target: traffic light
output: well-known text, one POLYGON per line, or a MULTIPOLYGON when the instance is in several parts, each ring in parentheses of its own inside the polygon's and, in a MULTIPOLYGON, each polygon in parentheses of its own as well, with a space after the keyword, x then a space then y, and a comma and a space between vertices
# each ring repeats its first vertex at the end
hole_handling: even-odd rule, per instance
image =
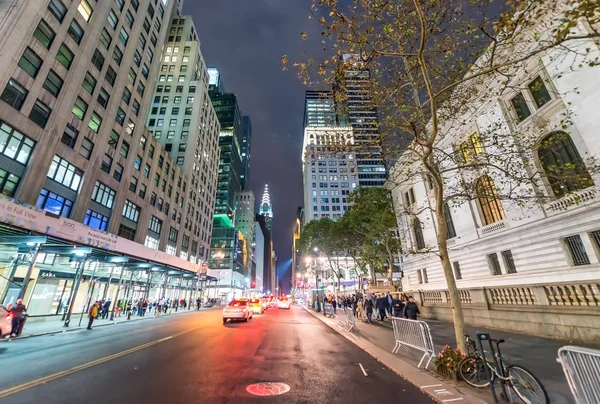
POLYGON ((251 282, 251 288, 255 288, 256 286, 256 282, 257 281, 253 280, 251 282))

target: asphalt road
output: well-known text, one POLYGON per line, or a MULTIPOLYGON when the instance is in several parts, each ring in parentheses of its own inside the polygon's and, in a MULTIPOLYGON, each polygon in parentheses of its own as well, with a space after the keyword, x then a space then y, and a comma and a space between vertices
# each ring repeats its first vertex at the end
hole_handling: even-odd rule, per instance
POLYGON ((13 341, 0 344, 0 403, 62 403, 161 403, 361 403, 386 402, 419 404, 434 402, 416 388, 300 308, 293 307, 289 310, 270 309, 246 323, 229 323, 223 326, 220 310, 170 316, 127 324, 13 341), (255 397, 246 392, 246 386, 259 382, 281 382, 291 386, 288 393, 273 397, 255 397))

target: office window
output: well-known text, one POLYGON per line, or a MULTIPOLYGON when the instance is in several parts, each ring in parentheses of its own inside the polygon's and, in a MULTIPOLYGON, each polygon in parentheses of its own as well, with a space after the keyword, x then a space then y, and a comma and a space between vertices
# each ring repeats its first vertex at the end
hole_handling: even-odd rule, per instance
POLYGON ((8 82, 0 98, 5 102, 14 108, 20 110, 28 94, 28 90, 15 80, 11 78, 8 82))
POLYGON ((179 75, 178 80, 178 82, 185 82, 185 75, 179 75))
POLYGON ((59 49, 56 58, 59 62, 61 64, 68 70, 70 67, 72 63, 74 56, 74 55, 67 46, 63 43, 59 49))
POLYGON ((177 87, 176 85, 176 93, 182 93, 183 91, 183 87, 182 85, 178 85, 177 87))
POLYGON ((450 209, 447 203, 445 204, 444 205, 444 215, 446 220, 447 226, 447 239, 453 238, 457 236, 456 232, 451 213, 450 209))
POLYGON ((188 96, 187 99, 187 104, 193 104, 194 102, 195 97, 193 96, 188 96))
POLYGON ((36 207, 44 210, 58 216, 69 217, 71 210, 73 206, 73 201, 56 194, 48 190, 43 188, 37 200, 36 207))
POLYGON ((80 155, 89 160, 92 154, 94 146, 94 144, 89 138, 85 137, 84 136, 79 153, 80 155))
POLYGON ((73 114, 81 120, 83 120, 83 118, 86 113, 88 106, 88 105, 82 98, 78 97, 77 98, 73 107, 72 112, 73 114))
POLYGON ((512 252, 511 250, 506 250, 501 252, 502 257, 504 261, 507 271, 508 274, 512 274, 517 273, 517 272, 513 257, 512 252))
POLYGON ((484 225, 488 225, 500 221, 504 219, 504 213, 503 208, 499 199, 497 193, 493 180, 488 176, 484 175, 477 180, 476 185, 476 190, 478 195, 478 199, 484 225))
POLYGON ((152 49, 148 48, 146 51, 146 54, 149 61, 151 62, 153 61, 153 57, 154 55, 152 49))
POLYGON ((178 230, 172 227, 170 227, 169 236, 169 241, 176 243, 178 239, 178 230))
POLYGON ((184 119, 183 122, 183 127, 186 128, 190 126, 191 120, 189 119, 184 119))
POLYGON ((184 157, 182 156, 178 156, 176 160, 176 164, 179 166, 183 166, 184 164, 184 157))
POLYGON ((149 68, 145 62, 143 66, 142 65, 141 73, 144 78, 147 79, 149 75, 149 68))
POLYGON ((148 156, 151 158, 153 158, 154 154, 155 148, 152 144, 149 149, 148 156))
POLYGON ((18 63, 19 68, 20 67, 27 73, 32 77, 35 78, 42 64, 42 60, 31 48, 27 47, 24 52, 18 63))
POLYGON ((83 82, 82 86, 88 93, 92 94, 95 88, 97 81, 91 74, 90 72, 87 72, 83 82))
POLYGON ((109 218, 101 214, 90 209, 88 209, 85 216, 84 220, 84 224, 96 229, 103 231, 106 231, 108 223, 109 218))
POLYGON ((9 158, 17 161, 25 165, 27 165, 32 150, 35 144, 33 140, 25 136, 4 122, 0 121, 0 152, 9 158))
POLYGON ((93 132, 98 133, 99 130, 102 123, 102 117, 99 115, 94 111, 91 115, 88 124, 88 126, 93 132))
POLYGON ((101 52, 97 49, 96 49, 91 60, 92 64, 100 71, 102 70, 103 65, 105 61, 105 59, 101 52))
POLYGON ((113 160, 110 156, 105 154, 102 160, 101 166, 101 170, 109 174, 112 166, 113 160))
POLYGON ((61 138, 61 142, 71 148, 74 148, 79 133, 77 129, 69 124, 68 123, 65 129, 61 138))
POLYGON ((48 9, 61 24, 67 12, 67 9, 65 5, 59 0, 51 0, 49 4, 48 5, 48 9))
POLYGON ((124 4, 124 0, 115 0, 115 4, 117 8, 120 12, 123 10, 124 4))
POLYGON ((129 36, 126 30, 122 27, 119 34, 119 39, 123 46, 126 46, 128 41, 129 36))
POLYGON ((188 68, 188 66, 186 65, 181 65, 180 68, 180 72, 187 72, 188 68))
POLYGON ((48 172, 47 177, 77 192, 81 183, 83 172, 67 161, 58 156, 55 155, 48 172))
POLYGON ((80 5, 79 3, 78 10, 79 12, 86 22, 90 22, 89 21, 93 13, 93 9, 92 8, 87 1, 88 0, 81 0, 80 5))
POLYGON ((139 95, 143 97, 145 90, 145 85, 140 81, 139 83, 138 81, 138 85, 136 90, 139 95))
POLYGON ((536 105, 537 108, 541 108, 544 105, 551 100, 550 94, 544 82, 540 76, 537 76, 533 81, 529 83, 528 88, 536 105))
POLYGON ((156 205, 156 201, 157 197, 156 193, 152 192, 151 194, 150 201, 149 201, 151 206, 155 206, 156 205))
POLYGON ((123 54, 119 47, 117 46, 115 46, 113 50, 113 53, 112 57, 115 62, 120 66, 123 56, 123 54))
POLYGON ((491 253, 493 254, 488 254, 488 263, 489 261, 491 275, 495 276, 502 275, 502 273, 500 263, 498 257, 496 253, 491 253))
POLYGON ((173 107, 172 110, 171 114, 174 115, 178 115, 180 110, 179 107, 173 107))
POLYGON ((180 137, 181 140, 184 141, 188 139, 189 132, 187 131, 182 131, 180 137))
POLYGON ((590 263, 589 257, 586 250, 580 235, 576 235, 572 236, 566 237, 565 236, 564 241, 569 251, 570 255, 572 261, 574 266, 589 265, 590 263))
POLYGON ((125 202, 123 211, 122 216, 137 223, 139 219, 140 209, 139 207, 132 202, 128 200, 125 201, 125 202))
POLYGON ((113 172, 113 178, 120 182, 122 177, 123 171, 123 166, 119 164, 116 164, 115 170, 113 172))
POLYGON ((132 177, 130 181, 129 188, 129 190, 134 193, 135 193, 137 189, 138 180, 137 177, 133 176, 132 177))
POLYGON ((110 96, 107 91, 103 88, 100 89, 97 99, 98 103, 104 108, 106 109, 107 108, 110 97, 110 96))
POLYGON ((138 50, 135 50, 134 57, 134 61, 135 65, 139 67, 141 63, 142 57, 138 50))
POLYGON ((132 136, 135 127, 135 123, 130 119, 129 118, 127 124, 125 128, 125 132, 129 135, 132 136))
POLYGON ((100 43, 103 45, 106 50, 108 50, 112 41, 112 37, 111 36, 106 29, 102 29, 104 30, 101 33, 100 39, 100 43))
POLYGON ((178 151, 181 152, 185 152, 187 148, 187 144, 183 143, 181 143, 180 145, 179 143, 178 151))
POLYGON ((144 199, 146 194, 146 190, 147 188, 145 184, 140 184, 140 188, 138 194, 140 198, 144 199))
POLYGON ((145 164, 143 172, 144 177, 148 178, 150 173, 150 169, 151 169, 150 165, 146 164, 145 164))
POLYGON ((156 126, 159 127, 163 127, 164 125, 164 119, 161 118, 156 121, 156 126))
POLYGON ((110 188, 104 184, 98 181, 96 181, 92 195, 92 199, 98 203, 110 209, 112 209, 114 201, 115 195, 116 195, 115 191, 110 188))
POLYGON ((57 73, 52 70, 50 70, 44 83, 43 87, 56 97, 57 97, 63 85, 63 81, 57 73))
POLYGON ((139 114, 140 105, 139 102, 136 100, 134 100, 132 106, 132 111, 137 117, 139 114))
POLYGON ((120 151, 120 155, 124 157, 125 158, 127 158, 129 151, 129 145, 127 142, 123 141, 121 145, 120 151))
POLYGON ((193 109, 192 107, 189 107, 185 108, 185 115, 190 116, 188 115, 192 115, 193 109))
POLYGON ((56 34, 48 24, 42 19, 36 28, 33 35, 45 48, 49 49, 54 39, 56 34))
POLYGON ((125 119, 126 115, 124 111, 119 107, 115 119, 118 124, 122 126, 123 126, 125 119))
POLYGON ((151 218, 149 224, 149 230, 154 232, 155 233, 160 234, 162 227, 162 221, 155 217, 156 216, 151 216, 151 218))
POLYGON ((175 135, 175 131, 168 131, 167 134, 167 140, 169 140, 173 139, 175 135))
POLYGON ((153 136, 154 134, 155 139, 160 139, 162 134, 162 131, 154 131, 153 136))
POLYGON ((180 96, 175 96, 174 99, 174 103, 176 104, 180 104, 182 99, 182 97, 180 96))
POLYGON ((134 240, 135 236, 136 230, 127 226, 123 224, 120 224, 118 234, 118 236, 122 237, 129 240, 134 240))
POLYGON ((142 157, 138 155, 137 156, 134 162, 134 169, 135 169, 139 171, 141 166, 142 161, 142 157))
POLYGON ((105 78, 110 85, 113 87, 116 80, 117 74, 111 66, 109 66, 105 75, 105 78))
POLYGON ((417 250, 421 250, 425 248, 425 243, 423 235, 422 226, 420 221, 416 216, 413 221, 413 227, 415 239, 416 248, 417 250))
POLYGON ((177 126, 177 119, 170 119, 169 126, 169 127, 173 127, 177 126))
POLYGON ((127 88, 125 88, 123 92, 122 99, 127 105, 129 105, 131 97, 131 91, 127 88))
POLYGON ((73 20, 70 25, 68 32, 69 36, 73 39, 75 43, 79 45, 84 35, 84 31, 82 27, 78 24, 76 20, 73 20))
POLYGON ((131 30, 132 27, 134 22, 134 18, 130 11, 128 10, 125 16, 125 21, 127 25, 131 30))
POLYGON ((511 99, 511 103, 516 114, 518 122, 522 121, 531 115, 531 111, 522 93, 518 93, 516 96, 511 99))
POLYGON ((109 146, 113 148, 114 149, 116 149, 120 136, 119 135, 116 131, 112 130, 108 141, 109 146))
POLYGON ((43 128, 45 127, 52 111, 49 106, 44 103, 38 99, 37 99, 29 115, 30 120, 31 120, 39 126, 43 128))

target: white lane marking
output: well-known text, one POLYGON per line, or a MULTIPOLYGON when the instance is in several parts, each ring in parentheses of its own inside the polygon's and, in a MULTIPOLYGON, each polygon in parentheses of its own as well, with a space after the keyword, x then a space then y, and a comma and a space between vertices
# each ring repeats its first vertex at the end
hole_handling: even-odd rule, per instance
POLYGON ((439 384, 435 385, 431 385, 421 386, 421 389, 435 387, 441 387, 442 385, 443 384, 439 384))
POLYGON ((365 377, 369 376, 368 375, 366 371, 361 363, 359 363, 359 365, 365 377))
POLYGON ((463 400, 463 398, 456 398, 452 399, 442 400, 442 402, 451 402, 463 400))

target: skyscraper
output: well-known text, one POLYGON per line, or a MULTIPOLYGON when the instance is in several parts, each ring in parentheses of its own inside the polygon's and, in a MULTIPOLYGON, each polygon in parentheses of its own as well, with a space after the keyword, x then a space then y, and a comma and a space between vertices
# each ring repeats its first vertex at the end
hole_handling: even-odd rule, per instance
POLYGON ((241 181, 242 190, 246 190, 248 188, 248 184, 250 172, 251 154, 252 128, 251 120, 249 116, 243 116, 244 135, 242 141, 242 173, 240 177, 241 181))
POLYGON ((273 213, 272 204, 270 198, 269 190, 268 188, 268 184, 265 184, 265 187, 260 206, 259 210, 259 214, 263 215, 265 217, 266 225, 269 231, 272 231, 273 213))
POLYGON ((255 228, 255 199, 253 191, 249 190, 236 193, 235 223, 235 227, 243 234, 245 241, 246 254, 248 257, 246 264, 246 268, 245 275, 251 279, 255 279, 256 271, 256 266, 252 248, 254 243, 255 228))
POLYGON ((210 276, 219 276, 219 294, 231 298, 235 296, 240 297, 246 284, 245 277, 247 260, 245 239, 239 229, 235 225, 235 197, 242 189, 241 181, 242 167, 241 145, 244 134, 244 129, 242 117, 235 94, 223 92, 220 73, 217 69, 209 68, 209 94, 220 124, 219 144, 220 152, 217 192, 211 247, 211 257, 209 262, 210 276))
POLYGON ((374 104, 369 93, 371 84, 369 71, 361 68, 360 56, 351 54, 343 55, 344 71, 343 82, 335 91, 345 91, 345 106, 344 110, 348 117, 353 130, 354 141, 359 149, 357 153, 357 164, 359 185, 382 187, 387 177, 382 151, 377 108, 374 104))
POLYGON ((172 20, 168 28, 168 38, 160 64, 158 79, 154 87, 151 107, 148 111, 148 126, 156 139, 160 142, 171 157, 191 178, 191 187, 198 190, 198 198, 193 197, 186 206, 182 205, 184 196, 176 191, 176 202, 179 206, 173 206, 173 210, 182 209, 185 229, 200 237, 202 256, 206 262, 211 241, 219 159, 219 149, 218 145, 220 125, 208 94, 209 76, 200 48, 200 44, 192 18, 187 15, 172 20))

